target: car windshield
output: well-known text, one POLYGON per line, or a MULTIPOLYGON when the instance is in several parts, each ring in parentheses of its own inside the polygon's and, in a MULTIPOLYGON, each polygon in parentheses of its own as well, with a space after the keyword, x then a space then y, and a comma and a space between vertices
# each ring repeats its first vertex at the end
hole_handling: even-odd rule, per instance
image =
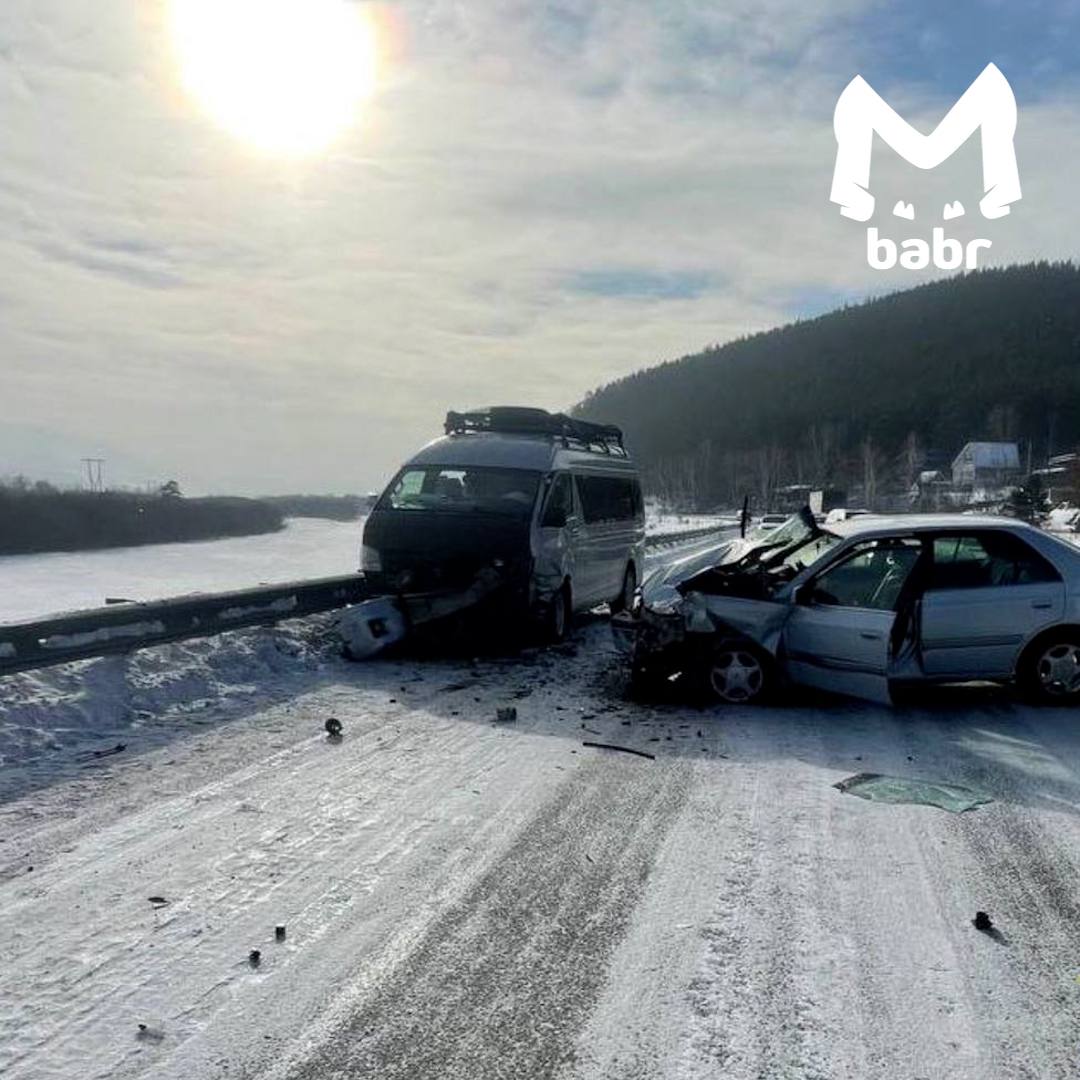
POLYGON ((406 466, 390 485, 379 504, 380 509, 411 511, 490 513, 524 518, 529 516, 535 503, 541 473, 529 470, 470 466, 406 466))
POLYGON ((771 568, 782 568, 791 572, 786 576, 793 576, 810 566, 840 542, 840 538, 830 533, 822 532, 815 536, 807 537, 805 541, 780 554, 776 562, 768 561, 771 568))
POLYGON ((762 529, 761 524, 746 535, 751 547, 742 554, 739 561, 751 565, 765 561, 767 553, 794 550, 821 533, 808 514, 794 514, 780 526, 762 529))

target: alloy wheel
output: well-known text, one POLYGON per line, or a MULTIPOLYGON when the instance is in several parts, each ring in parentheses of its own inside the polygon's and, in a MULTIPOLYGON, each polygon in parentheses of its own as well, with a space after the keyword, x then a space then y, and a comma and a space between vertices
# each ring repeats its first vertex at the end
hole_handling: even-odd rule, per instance
POLYGON ((1047 696, 1064 698, 1076 695, 1080 690, 1080 646, 1070 642, 1058 642, 1044 650, 1036 664, 1036 672, 1040 687, 1047 696))
POLYGON ((743 703, 753 700, 761 694, 765 684, 765 672, 761 660, 750 651, 741 648, 721 649, 713 658, 709 674, 710 685, 718 698, 728 703, 743 703))

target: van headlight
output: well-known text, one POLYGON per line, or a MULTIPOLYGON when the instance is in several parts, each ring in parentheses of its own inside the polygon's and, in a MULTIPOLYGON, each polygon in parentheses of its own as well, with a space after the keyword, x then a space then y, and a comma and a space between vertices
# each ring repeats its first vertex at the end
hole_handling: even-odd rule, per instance
POLYGON ((382 572, 382 561, 378 549, 367 545, 362 545, 361 550, 360 569, 364 571, 377 572, 382 572))

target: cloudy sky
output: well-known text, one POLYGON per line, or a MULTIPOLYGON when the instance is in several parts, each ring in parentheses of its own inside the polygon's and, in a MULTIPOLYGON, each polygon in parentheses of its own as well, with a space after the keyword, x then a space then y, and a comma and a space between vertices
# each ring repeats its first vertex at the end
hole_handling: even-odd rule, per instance
MULTIPOLYGON (((107 480, 132 485, 176 477, 189 492, 363 491, 380 485, 402 456, 437 432, 445 409, 497 402, 567 407, 596 385, 642 367, 933 275, 867 269, 864 229, 827 202, 835 149, 830 117, 839 91, 858 72, 920 129, 928 132, 990 59, 1007 74, 1019 102, 1018 154, 1024 199, 1000 222, 969 214, 950 233, 993 239, 987 264, 1073 256, 1080 245, 1075 176, 1080 160, 1077 0, 969 3, 772 0, 402 0, 361 9, 375 39, 375 84, 334 137, 302 153, 278 149, 241 130, 191 84, 191 41, 177 43, 177 9, 206 0, 6 0, 0 8, 0 336, 0 471, 76 481, 82 456, 106 457, 107 480)), ((894 237, 928 233, 946 199, 959 198, 974 212, 982 189, 976 140, 930 176, 875 156, 876 226, 894 237), (915 224, 891 217, 894 194, 916 201, 915 224)), ((267 69, 259 18, 248 13, 246 33, 222 36, 204 19, 206 55, 226 65, 238 92, 267 69)), ((256 120, 271 129, 292 78, 311 79, 310 41, 301 64, 272 54, 275 85, 256 120)), ((261 0, 327 13, 339 0, 261 0)), ((326 37, 326 71, 341 59, 342 35, 326 37)), ((252 1, 216 0, 219 11, 252 1)))

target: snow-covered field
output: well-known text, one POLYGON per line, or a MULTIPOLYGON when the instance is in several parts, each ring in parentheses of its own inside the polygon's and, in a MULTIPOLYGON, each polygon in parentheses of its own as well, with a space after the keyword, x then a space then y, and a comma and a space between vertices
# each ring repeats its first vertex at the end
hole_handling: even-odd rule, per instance
POLYGON ((0 557, 0 622, 22 621, 64 611, 101 606, 109 596, 143 601, 202 591, 213 592, 292 580, 346 574, 357 569, 362 524, 303 518, 289 519, 284 530, 276 533, 212 541, 152 545, 94 551, 0 557))
POLYGON ((1004 694, 963 694, 896 711, 811 698, 772 708, 702 711, 689 704, 628 701, 605 623, 593 619, 577 631, 574 647, 473 661, 397 659, 352 666, 335 657, 324 617, 0 679, 0 958, 0 1075, 17 1080, 198 1077, 631 1080, 893 1080, 1075 1077, 1080 1026, 1080 726, 1073 711, 1022 707, 1004 694), (995 801, 961 816, 924 806, 874 804, 839 792, 832 784, 862 770, 956 782, 984 789, 995 801), (654 760, 583 746, 586 739, 653 752, 654 760), (976 910, 988 911, 1001 933, 996 939, 971 926, 976 910), (345 726, 340 743, 322 732, 329 715, 345 726), (494 723, 496 708, 513 705, 517 722, 494 723))

